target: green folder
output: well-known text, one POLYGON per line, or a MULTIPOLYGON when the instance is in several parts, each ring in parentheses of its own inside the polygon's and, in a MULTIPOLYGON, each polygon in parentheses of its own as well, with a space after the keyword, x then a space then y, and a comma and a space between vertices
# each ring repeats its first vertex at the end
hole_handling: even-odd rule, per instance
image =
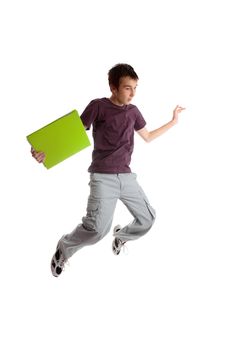
POLYGON ((87 147, 91 145, 87 135, 83 124, 76 110, 73 111, 36 131, 27 136, 27 140, 36 151, 43 151, 46 156, 45 160, 43 164, 48 169, 52 167, 87 147))

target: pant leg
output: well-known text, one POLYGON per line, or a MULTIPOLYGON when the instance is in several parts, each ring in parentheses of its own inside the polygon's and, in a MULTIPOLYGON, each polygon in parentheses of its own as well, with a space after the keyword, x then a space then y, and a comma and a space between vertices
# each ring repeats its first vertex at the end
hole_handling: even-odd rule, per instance
POLYGON ((59 241, 59 245, 66 259, 70 258, 78 250, 85 246, 94 244, 103 238, 110 230, 117 200, 120 194, 120 185, 115 175, 101 174, 95 174, 90 174, 90 194, 88 200, 86 217, 85 215, 82 219, 82 224, 80 224, 69 234, 63 236, 59 241))
POLYGON ((150 204, 148 199, 141 187, 139 185, 136 179, 136 174, 133 173, 129 174, 120 174, 121 184, 121 194, 120 199, 126 206, 134 218, 134 220, 115 234, 119 238, 123 241, 126 241, 138 239, 149 231, 154 223, 156 216, 155 210, 153 208, 150 204))

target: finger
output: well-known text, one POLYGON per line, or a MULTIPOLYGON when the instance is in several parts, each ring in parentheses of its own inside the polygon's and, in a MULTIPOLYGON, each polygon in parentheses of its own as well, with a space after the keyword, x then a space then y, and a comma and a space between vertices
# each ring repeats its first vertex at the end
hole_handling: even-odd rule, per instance
POLYGON ((46 154, 42 153, 40 155, 40 162, 43 162, 45 159, 45 155, 46 154))
POLYGON ((178 113, 179 112, 181 112, 181 111, 185 110, 185 108, 180 106, 177 108, 178 113))
POLYGON ((37 153, 39 152, 35 152, 33 155, 33 156, 36 160, 36 161, 40 163, 44 161, 45 159, 45 154, 42 152, 37 153))
POLYGON ((40 157, 38 158, 45 157, 45 154, 42 152, 36 152, 35 155, 37 158, 40 157))

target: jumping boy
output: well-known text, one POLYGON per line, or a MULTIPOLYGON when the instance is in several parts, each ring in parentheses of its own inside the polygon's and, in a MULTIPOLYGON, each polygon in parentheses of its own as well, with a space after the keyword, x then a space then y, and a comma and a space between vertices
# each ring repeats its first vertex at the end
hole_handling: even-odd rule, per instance
MULTIPOLYGON (((88 200, 86 216, 82 218, 82 222, 69 234, 62 236, 57 245, 56 251, 51 262, 51 269, 53 276, 57 277, 62 273, 65 264, 72 255, 82 247, 96 243, 108 233, 111 227, 113 216, 118 198, 123 202, 135 219, 125 227, 117 226, 113 229, 114 237, 112 248, 114 254, 118 256, 123 245, 128 241, 138 239, 149 231, 155 220, 155 212, 136 179, 136 174, 132 173, 130 167, 130 162, 134 144, 134 130, 148 143, 168 130, 178 122, 178 114, 185 109, 178 105, 174 110, 172 120, 159 128, 152 131, 147 130, 145 120, 136 106, 131 103, 137 89, 138 76, 132 67, 127 64, 118 64, 109 70, 108 74, 111 97, 96 99, 90 102, 82 114, 81 119, 87 131, 92 126, 93 130, 94 148, 92 156, 92 162, 88 170, 90 174, 90 194, 88 200)), ((42 152, 37 152, 32 148, 31 154, 39 163, 44 161, 46 155, 42 152)))

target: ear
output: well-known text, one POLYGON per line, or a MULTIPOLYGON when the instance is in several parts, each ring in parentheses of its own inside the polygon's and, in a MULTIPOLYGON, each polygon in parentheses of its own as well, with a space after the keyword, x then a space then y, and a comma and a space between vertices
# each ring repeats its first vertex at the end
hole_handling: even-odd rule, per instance
POLYGON ((118 89, 114 86, 115 85, 110 84, 110 90, 113 94, 117 92, 118 89))

